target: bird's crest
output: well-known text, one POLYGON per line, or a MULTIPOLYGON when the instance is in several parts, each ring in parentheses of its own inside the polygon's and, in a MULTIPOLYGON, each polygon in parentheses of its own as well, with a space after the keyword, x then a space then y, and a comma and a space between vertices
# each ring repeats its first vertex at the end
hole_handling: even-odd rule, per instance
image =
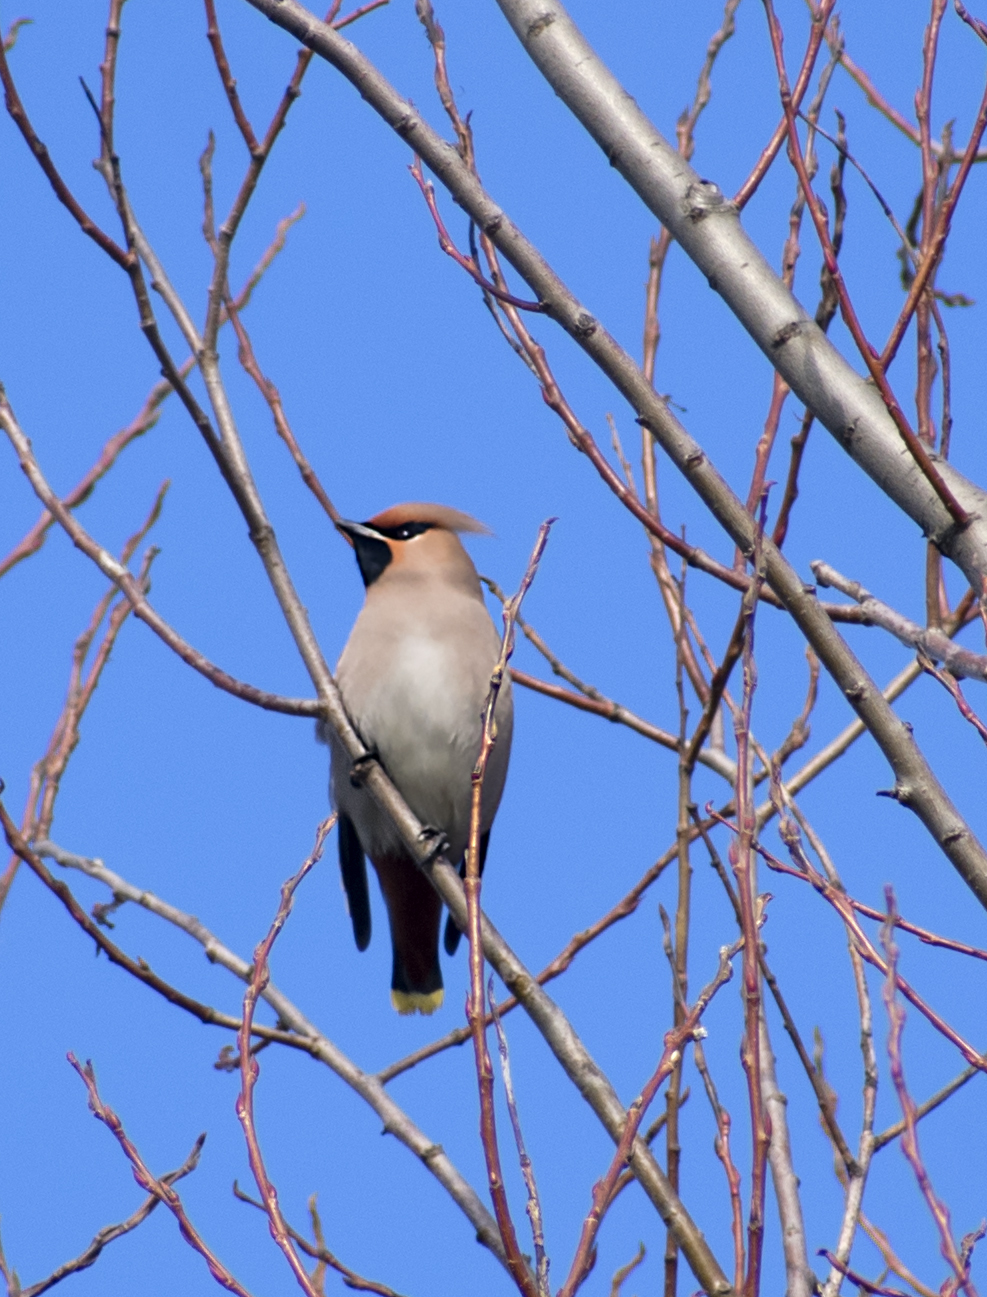
POLYGON ((415 522, 424 523, 452 532, 465 532, 490 535, 490 528, 467 514, 447 506, 431 503, 409 502, 395 505, 367 520, 366 525, 372 528, 392 528, 415 522))

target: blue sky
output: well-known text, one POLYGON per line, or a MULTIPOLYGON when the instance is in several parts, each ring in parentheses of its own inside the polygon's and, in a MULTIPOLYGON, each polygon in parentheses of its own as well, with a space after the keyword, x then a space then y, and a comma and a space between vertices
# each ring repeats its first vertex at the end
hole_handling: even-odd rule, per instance
MULTIPOLYGON (((402 144, 334 71, 315 62, 237 239, 231 277, 239 285, 288 211, 307 207, 245 317, 263 370, 279 385, 292 426, 341 512, 360 519, 399 499, 436 499, 477 514, 496 534, 469 544, 479 569, 513 589, 543 518, 559 517, 525 613, 576 673, 660 725, 677 727, 673 650, 640 530, 573 448, 461 271, 440 252, 402 144)), ((234 1106, 237 1080, 211 1068, 226 1035, 180 1014, 108 964, 25 870, 1 917, 4 1147, 0 1191, 4 1247, 24 1283, 34 1282, 135 1206, 139 1195, 112 1137, 91 1119, 65 1051, 93 1059, 104 1095, 157 1171, 179 1165, 201 1129, 209 1132, 201 1167, 182 1189, 193 1220, 252 1292, 288 1291, 292 1282, 258 1214, 232 1200, 230 1181, 250 1182, 234 1106)), ((211 688, 140 625, 127 623, 90 711, 59 799, 53 837, 197 916, 247 958, 326 811, 326 756, 308 722, 259 712, 211 688)), ((538 968, 621 896, 675 837, 675 757, 626 730, 520 690, 511 775, 491 847, 483 904, 530 969, 538 968)), ((2 119, 0 378, 52 484, 68 490, 158 377, 124 276, 75 228, 6 118, 2 119)), ((451 85, 472 118, 483 182, 565 280, 633 354, 639 355, 651 217, 539 77, 494 4, 437 7, 448 37, 451 85)), ((336 1078, 301 1053, 264 1052, 257 1104, 263 1141, 285 1210, 297 1225, 317 1191, 329 1243, 349 1265, 406 1293, 508 1292, 508 1281, 431 1177, 336 1078)), ((280 693, 312 693, 235 508, 190 422, 172 398, 157 426, 130 449, 78 515, 98 540, 117 551, 169 477, 151 600, 188 640, 233 674, 280 693)), ((230 203, 246 161, 213 66, 199 5, 127 5, 120 56, 116 142, 135 209, 171 277, 201 320, 209 272, 197 159, 213 128, 218 211, 230 203)), ((330 843, 274 953, 273 980, 362 1067, 375 1070, 462 1021, 466 957, 446 964, 447 1004, 436 1019, 399 1019, 388 1006, 389 952, 375 895, 376 938, 363 956, 354 949, 330 843)), ((41 553, 6 577, 0 595, 0 770, 14 814, 62 704, 72 645, 103 588, 102 577, 56 533, 41 553)), ((877 906, 892 881, 905 916, 984 945, 983 914, 914 818, 875 791, 891 783, 883 758, 866 738, 802 798, 854 895, 877 906)), ((664 282, 657 384, 739 494, 744 495, 772 384, 769 366, 695 269, 673 248, 664 282)), ((671 1005, 657 906, 675 907, 671 875, 649 892, 637 913, 585 952, 552 991, 628 1102, 656 1062, 671 1005)), ((819 428, 813 431, 787 551, 802 573, 820 557, 921 621, 925 546, 918 532, 819 428)), ((37 0, 10 63, 36 127, 81 201, 115 235, 115 220, 91 160, 99 144, 77 77, 97 85, 105 12, 94 0, 37 0)), ((223 369, 259 486, 327 657, 335 660, 363 597, 356 564, 302 485, 225 333, 223 369)), ((521 1114, 544 1200, 554 1280, 561 1283, 610 1142, 527 1022, 508 1019, 521 1114)), ((770 878, 770 959, 807 1038, 818 1024, 851 1144, 860 1118, 858 1028, 844 939, 833 915, 794 879, 770 878)), ((687 101, 720 6, 578 2, 570 7, 591 41, 667 136, 687 101)), ((746 176, 780 112, 762 9, 748 0, 714 74, 713 100, 699 127, 694 166, 731 194, 746 176)), ((939 283, 979 302, 948 314, 954 373, 954 462, 983 483, 983 175, 973 172, 939 283)), ((478 1188, 483 1184, 471 1056, 458 1049, 393 1082, 394 1096, 478 1188)), ((161 1210, 71 1283, 77 1293, 213 1291, 213 1282, 161 1210)), ((981 1098, 977 1080, 921 1128, 930 1168, 960 1236, 984 1216, 981 1098)), ((894 235, 860 179, 849 171, 845 272, 868 335, 883 341, 901 301, 894 235)), ((919 80, 924 6, 850 1, 842 12, 849 51, 906 114, 919 80)), ((812 1248, 834 1245, 842 1200, 808 1087, 777 1021, 771 1021, 812 1248)), ((984 832, 983 745, 935 683, 922 680, 899 705, 962 811, 984 832)), ((240 0, 221 0, 220 20, 247 113, 263 127, 294 65, 294 44, 240 0)), ((918 154, 838 72, 823 121, 844 110, 852 149, 903 220, 919 185, 918 154)), ((182 934, 130 906, 117 914, 114 939, 191 993, 238 1014, 241 988, 182 934)), ((394 0, 348 33, 441 130, 429 50, 409 0, 394 0)), ((806 692, 803 643, 780 613, 759 614, 755 733, 769 749, 783 738, 806 692)), ((936 1236, 898 1148, 876 1159, 867 1209, 933 1289, 944 1277, 936 1236)), ((708 1109, 690 1063, 682 1196, 729 1270, 729 1212, 708 1109)), ((604 445, 610 412, 636 465, 634 416, 569 339, 546 320, 534 326, 572 406, 604 445)), ((976 1044, 985 1035, 981 968, 903 941, 903 971, 976 1044)), ((604 1225, 591 1294, 645 1241, 649 1256, 627 1292, 659 1284, 664 1231, 637 1189, 625 1193, 604 1225)), ((983 46, 948 12, 933 121, 965 138, 982 91, 983 46)), ((736 983, 709 1010, 707 1056, 734 1123, 734 1154, 746 1179, 749 1161, 736 983)), ((734 922, 706 861, 696 853, 692 985, 709 978, 734 922)), ((744 214, 744 225, 777 266, 795 184, 782 158, 744 214)), ((733 549, 667 462, 658 464, 664 520, 729 563, 733 549)), ((911 1013, 904 1043, 909 1083, 922 1098, 960 1069, 962 1061, 911 1013)), ((7 552, 38 514, 10 449, 0 449, 0 551, 7 552)), ((737 610, 736 595, 690 572, 689 596, 715 654, 723 650, 737 610)), ((853 627, 847 637, 877 680, 890 679, 909 655, 879 631, 853 627)), ((809 754, 851 719, 847 706, 824 679, 809 754)), ((820 258, 807 223, 795 292, 814 310, 820 258)), ((805 40, 805 6, 780 3, 792 67, 805 40)), ((784 412, 771 477, 783 478, 799 409, 784 412)), ((905 402, 915 389, 909 345, 891 373, 905 402)), ((772 1206, 765 1292, 782 1282, 772 1206)), ((503 1147, 523 1238, 523 1194, 506 1138, 503 1147)), ((885 1068, 877 1125, 899 1116, 885 1068)), ((723 783, 702 770, 696 800, 724 799, 723 783)), ((465 245, 464 217, 440 195, 449 230, 465 245)), ((546 677, 544 663, 521 641, 516 664, 546 677)), ((85 904, 107 899, 104 889, 71 877, 85 904)), ((877 1254, 862 1240, 854 1258, 873 1275, 877 1254)), ((853 348, 839 323, 832 336, 851 361, 853 348)), ((882 1062, 884 1021, 873 981, 882 1062)))

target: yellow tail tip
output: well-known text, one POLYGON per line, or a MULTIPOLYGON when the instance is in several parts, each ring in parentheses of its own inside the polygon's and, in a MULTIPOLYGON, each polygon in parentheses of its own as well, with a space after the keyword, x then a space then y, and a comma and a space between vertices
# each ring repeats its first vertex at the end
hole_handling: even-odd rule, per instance
POLYGON ((431 1015, 442 1005, 445 991, 441 988, 430 993, 405 992, 391 989, 391 1002, 394 1009, 401 1015, 409 1015, 417 1012, 426 1015, 431 1015))

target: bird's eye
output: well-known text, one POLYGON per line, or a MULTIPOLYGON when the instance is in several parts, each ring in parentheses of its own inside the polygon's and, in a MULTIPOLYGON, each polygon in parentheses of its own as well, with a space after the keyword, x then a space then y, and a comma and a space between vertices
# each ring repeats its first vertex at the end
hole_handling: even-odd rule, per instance
POLYGON ((378 534, 395 541, 407 541, 431 529, 434 524, 415 521, 391 527, 375 527, 378 534))

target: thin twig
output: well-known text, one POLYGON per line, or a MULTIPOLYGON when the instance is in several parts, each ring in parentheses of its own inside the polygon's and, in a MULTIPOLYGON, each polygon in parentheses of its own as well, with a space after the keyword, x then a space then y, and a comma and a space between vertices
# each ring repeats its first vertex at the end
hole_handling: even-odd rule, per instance
MULTIPOLYGON (((836 0, 824 0, 813 8, 809 39, 801 67, 792 92, 792 104, 796 111, 799 107, 808 88, 822 41, 827 31, 836 0)), ((773 163, 786 138, 786 123, 784 116, 761 154, 753 170, 732 201, 741 211, 754 194, 773 163)))
MULTIPOLYGON (((314 1193, 309 1200, 309 1209, 316 1241, 314 1246, 302 1234, 286 1222, 285 1229, 291 1241, 318 1264, 310 1279, 318 1291, 319 1284, 318 1273, 320 1267, 328 1267, 340 1275, 345 1286, 353 1290, 374 1293, 381 1297, 401 1297, 393 1289, 381 1283, 362 1277, 343 1263, 326 1247, 319 1216, 315 1206, 316 1198, 314 1193)), ((265 1213, 264 1204, 242 1191, 234 1180, 233 1193, 236 1199, 265 1213)), ((319 1297, 325 1297, 320 1291, 319 1297)))
POLYGON ((589 1272, 593 1257, 595 1240, 604 1215, 612 1200, 615 1186, 628 1159, 642 1119, 660 1086, 671 1073, 685 1044, 698 1029, 702 1015, 716 992, 732 978, 732 960, 742 947, 742 941, 730 947, 722 947, 719 954, 719 964, 716 975, 703 989, 679 1026, 666 1032, 662 1056, 654 1073, 628 1110, 624 1128, 611 1164, 605 1176, 594 1185, 591 1208, 584 1221, 577 1250, 565 1283, 559 1292, 559 1297, 572 1297, 589 1272))
POLYGON ((118 1115, 101 1101, 91 1061, 81 1065, 71 1051, 67 1057, 71 1065, 83 1081, 88 1093, 90 1110, 113 1134, 131 1165, 134 1178, 143 1189, 160 1200, 174 1215, 182 1235, 192 1248, 202 1256, 213 1278, 224 1288, 240 1297, 250 1297, 248 1290, 241 1285, 210 1249, 189 1219, 179 1195, 169 1184, 151 1173, 136 1147, 127 1135, 118 1115))
MULTIPOLYGON (((98 1231, 87 1248, 78 1256, 60 1266, 44 1279, 27 1287, 20 1288, 20 1297, 39 1297, 67 1277, 93 1265, 107 1245, 137 1228, 157 1207, 161 1199, 152 1192, 134 1213, 122 1222, 104 1227, 98 1231)), ((202 1134, 197 1139, 189 1155, 180 1167, 161 1176, 160 1183, 170 1186, 196 1169, 206 1136, 202 1134)), ((9 1275, 7 1287, 11 1287, 9 1275)))
POLYGON ((325 840, 337 820, 334 813, 319 825, 312 852, 295 875, 283 884, 278 911, 267 935, 254 951, 253 973, 244 995, 242 1018, 237 1040, 240 1056, 241 1089, 237 1099, 236 1111, 244 1133, 250 1167, 268 1218, 271 1234, 284 1256, 301 1289, 310 1297, 321 1297, 296 1252, 279 1204, 277 1192, 268 1175, 256 1129, 253 1096, 260 1069, 250 1047, 252 1022, 258 999, 270 980, 269 959, 272 948, 291 911, 295 890, 321 858, 325 840))
POLYGON ((515 620, 523 600, 535 577, 554 518, 541 525, 528 565, 516 595, 505 603, 503 613, 504 628, 499 656, 491 677, 484 713, 480 750, 471 777, 472 799, 464 885, 467 909, 467 932, 469 947, 470 990, 467 1002, 467 1021, 472 1034, 480 1102, 480 1135, 487 1167, 488 1182, 495 1213, 510 1272, 523 1297, 541 1297, 541 1285, 521 1253, 504 1186, 497 1140, 493 1088, 493 1072, 486 1039, 486 1012, 484 1000, 484 956, 480 919, 480 848, 483 784, 489 758, 497 739, 496 709, 515 639, 515 620))
POLYGON ((488 984, 488 999, 497 1037, 505 1095, 516 1144, 520 1166, 527 1190, 527 1203, 526 1210, 530 1220, 535 1261, 535 1277, 540 1297, 550 1297, 549 1276, 549 1260, 545 1249, 543 1216, 532 1164, 524 1142, 513 1086, 507 1038, 495 1002, 492 976, 488 984))
MULTIPOLYGON (((257 1039, 274 1041, 304 1052, 325 1065, 369 1105, 382 1122, 383 1130, 398 1139, 435 1177, 466 1216, 480 1241, 504 1264, 503 1252, 494 1220, 440 1146, 424 1133, 387 1093, 379 1079, 361 1070, 327 1037, 316 1028, 282 992, 270 983, 262 995, 284 1027, 272 1028, 254 1022, 252 1033, 257 1039)), ((185 932, 201 946, 210 962, 221 965, 243 982, 251 980, 254 967, 223 944, 200 920, 174 907, 146 889, 138 887, 107 868, 101 861, 75 855, 49 843, 38 843, 37 848, 64 866, 77 869, 110 888, 116 906, 131 901, 185 932)), ((211 1021, 236 1033, 240 1030, 240 1019, 217 1013, 211 1021)))
MULTIPOLYGON (((955 1297, 958 1288, 968 1297, 978 1297, 970 1278, 972 1245, 965 1249, 965 1256, 957 1247, 952 1234, 949 1210, 936 1194, 920 1153, 915 1115, 915 1105, 908 1091, 904 1074, 901 1047, 905 1013, 897 998, 897 990, 900 984, 897 972, 898 951, 894 941, 896 906, 893 890, 887 885, 885 892, 888 910, 881 937, 886 959, 886 979, 883 996, 890 1023, 888 1050, 892 1080, 902 1108, 905 1124, 901 1144, 903 1153, 911 1166, 923 1197, 939 1231, 941 1252, 953 1271, 953 1277, 942 1285, 943 1297, 955 1297)), ((987 1227, 981 1226, 980 1237, 987 1227)))
POLYGON ((956 524, 962 527, 969 523, 969 516, 956 499, 932 461, 927 450, 911 428, 889 384, 885 373, 889 360, 879 357, 865 336, 850 298, 835 254, 824 211, 811 185, 798 135, 795 111, 784 65, 781 29, 773 9, 773 0, 764 0, 783 108, 786 117, 791 158, 804 192, 829 273, 837 290, 841 313, 902 440, 956 524))
POLYGON ((866 614, 867 619, 864 624, 876 625, 889 631, 902 643, 919 651, 932 660, 941 662, 952 675, 987 682, 987 655, 977 654, 953 642, 950 636, 937 628, 920 626, 874 596, 858 582, 845 577, 825 562, 816 559, 810 565, 818 583, 825 587, 832 587, 854 599, 866 614))

